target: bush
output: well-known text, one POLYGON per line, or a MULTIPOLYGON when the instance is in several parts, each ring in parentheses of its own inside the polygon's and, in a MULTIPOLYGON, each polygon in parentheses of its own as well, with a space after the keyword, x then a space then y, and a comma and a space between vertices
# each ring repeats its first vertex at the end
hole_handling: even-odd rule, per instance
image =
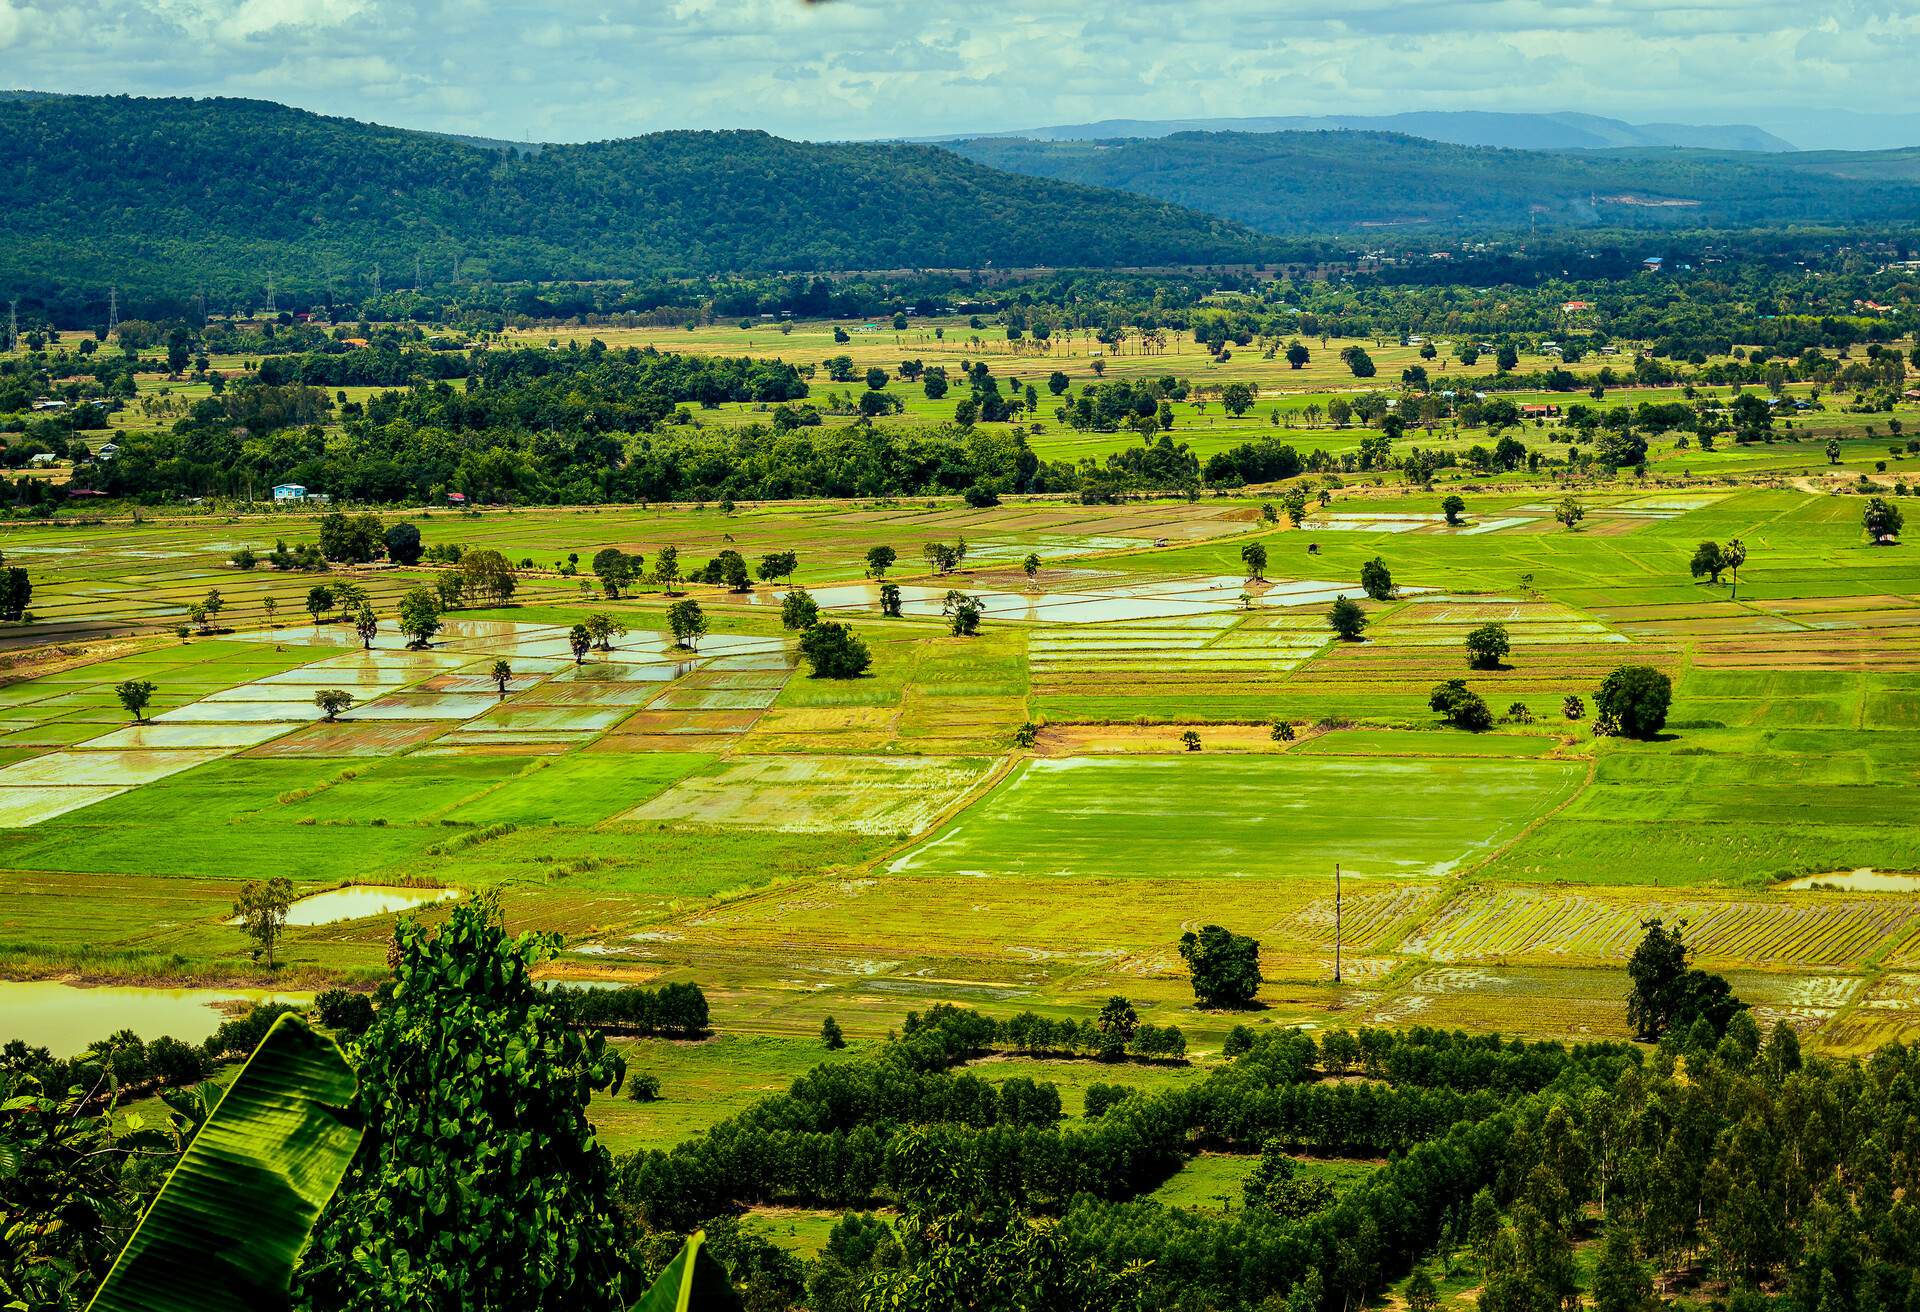
POLYGON ((1098 1119, 1110 1108, 1127 1098, 1133 1091, 1125 1086, 1105 1083, 1095 1083, 1088 1086, 1084 1095, 1084 1111, 1087 1119, 1098 1119))
POLYGON ((634 1074, 629 1080, 627 1092, 630 1099, 637 1102, 650 1103, 658 1101, 661 1094, 661 1083, 658 1077, 649 1073, 634 1074))
POLYGON ((335 988, 322 992, 315 998, 315 1009, 321 1024, 328 1029, 349 1037, 357 1037, 370 1027, 375 1016, 370 995, 335 988))
POLYGON ((1477 669, 1498 669, 1511 649, 1509 635, 1504 625, 1497 623, 1488 623, 1471 631, 1465 641, 1469 665, 1477 669))
POLYGON ((1492 713, 1480 696, 1466 687, 1464 680, 1452 679, 1435 686, 1429 698, 1430 708, 1441 715, 1446 722, 1456 727, 1474 732, 1484 731, 1493 725, 1492 713))

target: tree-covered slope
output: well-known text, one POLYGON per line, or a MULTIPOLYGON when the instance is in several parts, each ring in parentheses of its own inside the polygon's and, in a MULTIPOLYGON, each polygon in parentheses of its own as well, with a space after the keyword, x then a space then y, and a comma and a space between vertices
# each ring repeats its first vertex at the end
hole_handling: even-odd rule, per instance
POLYGON ((468 277, 582 278, 738 270, 1054 265, 1103 266, 1219 261, 1256 254, 1260 240, 1236 225, 1131 195, 997 172, 930 145, 802 144, 755 132, 677 132, 513 154, 440 136, 328 118, 260 101, 57 97, 0 100, 0 139, 8 142, 8 167, 0 172, 0 269, 12 271, 13 291, 42 295, 117 282, 124 291, 189 295, 201 281, 218 291, 258 288, 270 274, 283 290, 364 289, 378 263, 388 286, 411 280, 416 255, 444 274, 457 254, 468 277))
POLYGON ((985 138, 948 143, 960 155, 997 168, 1129 191, 1239 220, 1273 234, 1430 224, 1511 230, 1529 225, 1688 228, 1909 219, 1920 209, 1919 152, 1801 154, 1678 150, 1532 151, 1460 146, 1391 133, 1341 131, 1252 133, 1191 132, 1150 139, 1067 141, 985 138))

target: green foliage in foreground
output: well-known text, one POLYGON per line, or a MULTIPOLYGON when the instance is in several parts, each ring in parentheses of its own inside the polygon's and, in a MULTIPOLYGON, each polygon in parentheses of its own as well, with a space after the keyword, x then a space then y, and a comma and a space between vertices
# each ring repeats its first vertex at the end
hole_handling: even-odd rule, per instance
POLYGON ((247 1312, 285 1304, 290 1273, 318 1214, 336 1188, 362 1140, 361 1118, 354 1105, 355 1075, 337 1046, 294 1016, 280 1016, 173 1171, 92 1302, 89 1312, 247 1312))

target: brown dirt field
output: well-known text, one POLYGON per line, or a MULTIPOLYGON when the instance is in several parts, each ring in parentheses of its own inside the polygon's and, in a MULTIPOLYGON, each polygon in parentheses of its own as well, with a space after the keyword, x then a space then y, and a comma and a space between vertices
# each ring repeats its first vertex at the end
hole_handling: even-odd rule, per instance
MULTIPOLYGON (((1286 750, 1295 744, 1272 741, 1270 724, 1217 723, 1195 726, 1171 725, 1127 725, 1063 724, 1043 726, 1035 741, 1034 754, 1045 757, 1120 754, 1168 754, 1185 752, 1180 736, 1191 726, 1200 735, 1203 751, 1272 753, 1286 750)), ((1316 735, 1312 730, 1300 729, 1296 743, 1316 735)))

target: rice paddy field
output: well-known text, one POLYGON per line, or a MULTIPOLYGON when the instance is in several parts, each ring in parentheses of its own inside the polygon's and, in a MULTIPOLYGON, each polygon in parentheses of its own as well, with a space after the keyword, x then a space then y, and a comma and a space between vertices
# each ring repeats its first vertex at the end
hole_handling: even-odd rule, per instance
POLYGON ((1154 1023, 1178 1023, 1204 1066, 1231 1025, 1435 1024, 1540 1036, 1624 1034, 1624 960, 1647 916, 1682 919, 1700 960, 1815 1048, 1856 1052, 1920 1026, 1920 568, 1912 546, 1867 546, 1857 497, 1833 492, 1789 479, 1588 486, 1577 532, 1553 520, 1558 488, 1465 489, 1466 521, 1448 526, 1435 493, 1343 486, 1298 529, 1263 519, 1258 496, 1086 506, 1039 499, 974 510, 950 501, 416 513, 426 543, 497 548, 522 566, 514 605, 456 612, 426 650, 408 650, 390 622, 396 597, 436 569, 336 568, 368 591, 383 622, 371 645, 303 604, 316 575, 233 568, 232 552, 314 535, 312 519, 289 513, 4 527, 0 551, 34 573, 34 622, 8 627, 0 681, 0 966, 11 978, 119 985, 310 989, 380 974, 394 914, 438 915, 448 899, 497 890, 515 927, 564 934, 556 977, 626 981, 697 980, 708 992, 719 1037, 705 1044, 635 1043, 630 1056, 667 1082, 662 1103, 601 1106, 602 1128, 623 1146, 673 1141, 820 1060, 820 1019, 833 1014, 857 1046, 934 1002, 1080 1016, 1122 992, 1154 1023), (797 583, 871 645, 873 666, 858 680, 813 679, 780 621, 781 586, 740 594, 689 584, 711 623, 695 650, 674 646, 657 586, 611 601, 561 564, 611 545, 652 557, 671 544, 689 567, 722 550, 799 553, 797 583), (1176 940, 1206 922, 1258 936, 1267 983, 1250 1017, 1196 1010, 1176 940), (1593 691, 1620 664, 1661 668, 1676 687, 1668 728, 1651 743, 1593 736, 1593 691), (270 976, 229 919, 240 884, 277 875, 337 900, 298 907, 270 976), (1460 676, 1503 718, 1483 735, 1445 728, 1426 705, 1433 683, 1460 676), (1745 541, 1738 591, 1688 574, 1697 542, 1745 541), (1513 649, 1499 670, 1468 669, 1465 634, 1490 621, 1506 625, 1513 649), (566 630, 596 610, 627 626, 610 648, 573 661, 566 630), (904 615, 883 619, 864 555, 893 545, 904 615), (981 633, 951 637, 939 611, 950 587, 983 601, 981 633), (216 634, 178 636, 186 608, 216 587, 226 602, 216 634), (957 575, 926 576, 920 546, 964 537, 970 550, 957 575), (1365 640, 1336 640, 1325 615, 1337 596, 1362 599, 1365 640), (134 724, 114 693, 129 678, 155 685, 147 719, 134 724), (1377 557, 1393 572, 1392 598, 1363 599, 1360 568, 1377 557), (1246 579, 1240 549, 1257 540, 1269 553, 1264 580, 1246 579), (337 687, 355 701, 326 721, 312 695, 337 687))

